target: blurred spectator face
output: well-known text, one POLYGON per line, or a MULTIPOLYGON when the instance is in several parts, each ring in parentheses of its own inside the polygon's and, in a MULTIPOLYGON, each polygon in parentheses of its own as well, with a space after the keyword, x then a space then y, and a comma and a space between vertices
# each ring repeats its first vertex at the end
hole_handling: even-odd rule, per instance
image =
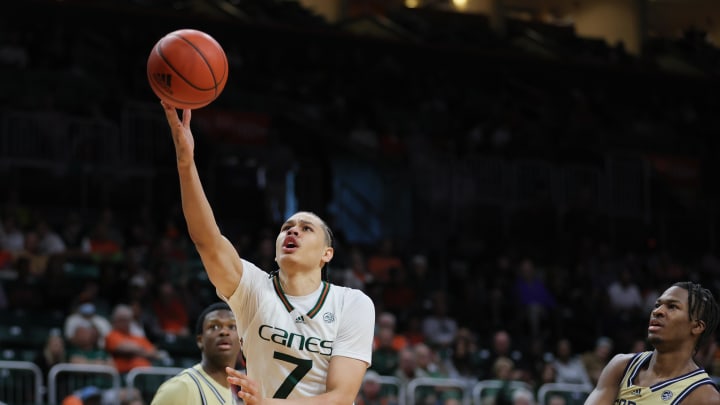
POLYGON ((131 309, 127 311, 119 311, 114 314, 113 319, 113 328, 124 333, 130 334, 130 326, 133 314, 131 309))
POLYGON ((502 380, 509 380, 512 376, 512 372, 514 368, 514 364, 512 360, 508 358, 504 357, 499 357, 495 362, 493 366, 493 370, 496 378, 502 380))
POLYGON ((385 327, 381 327, 378 331, 378 347, 392 347, 393 345, 394 332, 392 329, 385 327))
POLYGON ((411 349, 401 350, 399 357, 399 368, 404 372, 410 376, 414 371, 417 366, 416 356, 414 351, 411 349))
POLYGON ((371 370, 368 370, 362 384, 362 389, 364 394, 366 398, 376 398, 379 396, 381 389, 381 384, 379 375, 375 372, 371 370))
POLYGON ((52 334, 48 337, 47 346, 50 353, 56 356, 60 356, 64 354, 65 350, 65 344, 63 339, 61 335, 57 334, 52 334))
POLYGON ((419 345, 415 346, 416 362, 417 366, 421 368, 425 368, 432 363, 432 352, 430 348, 426 345, 422 344, 417 344, 419 345))
POLYGON ((550 363, 545 363, 547 364, 544 364, 542 369, 541 378, 542 383, 554 383, 556 378, 556 374, 555 369, 550 363))
POLYGON ((570 342, 566 339, 560 339, 562 340, 558 341, 557 348, 557 357, 562 360, 564 360, 570 358, 571 354, 571 347, 570 342))
POLYGON ((552 395, 548 400, 547 405, 567 405, 567 401, 566 401, 565 397, 558 395, 552 395))
POLYGON ((89 349, 93 348, 98 340, 98 333, 96 329, 90 323, 83 325, 79 325, 75 330, 75 332, 72 338, 72 344, 78 348, 89 349))
POLYGON ((395 316, 390 313, 381 313, 378 318, 378 326, 381 327, 386 327, 390 328, 394 330, 395 326, 395 316))
POLYGON ((611 343, 599 342, 596 346, 595 353, 598 358, 603 359, 608 359, 611 353, 612 349, 613 348, 611 343))
POLYGON ((509 353, 510 347, 510 337, 508 333, 504 331, 500 331, 495 334, 493 346, 496 353, 500 354, 504 354, 509 353))

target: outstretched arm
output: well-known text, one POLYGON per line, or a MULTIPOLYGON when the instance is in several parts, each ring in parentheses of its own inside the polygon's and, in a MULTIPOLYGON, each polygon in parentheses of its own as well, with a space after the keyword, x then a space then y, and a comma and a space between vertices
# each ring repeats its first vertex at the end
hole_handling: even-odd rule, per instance
POLYGON ((601 372, 597 385, 585 401, 584 405, 612 405, 615 401, 618 395, 623 372, 629 361, 632 357, 632 354, 619 354, 614 356, 601 372))
POLYGON ((191 110, 187 109, 183 110, 181 119, 176 109, 166 103, 161 102, 170 128, 175 147, 183 211, 188 228, 189 235, 195 246, 211 281, 220 294, 228 298, 236 289, 242 275, 242 262, 234 246, 221 233, 208 200, 203 189, 194 159, 194 139, 190 128, 191 110))

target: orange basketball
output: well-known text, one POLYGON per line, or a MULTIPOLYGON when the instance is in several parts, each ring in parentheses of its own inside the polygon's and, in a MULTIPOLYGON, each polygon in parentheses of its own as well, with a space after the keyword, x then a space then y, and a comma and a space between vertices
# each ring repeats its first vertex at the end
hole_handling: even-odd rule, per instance
POLYGON ((153 91, 160 99, 177 108, 184 109, 197 109, 208 105, 220 95, 225 86, 228 76, 228 64, 226 55, 220 44, 212 37, 204 32, 192 29, 180 29, 164 36, 154 45, 147 62, 147 74, 150 85, 153 91))

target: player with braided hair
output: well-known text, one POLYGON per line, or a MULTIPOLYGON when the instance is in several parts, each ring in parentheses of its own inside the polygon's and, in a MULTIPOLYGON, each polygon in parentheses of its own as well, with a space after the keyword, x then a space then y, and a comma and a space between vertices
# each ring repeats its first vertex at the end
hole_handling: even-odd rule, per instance
POLYGON ((604 369, 595 388, 586 400, 585 405, 606 404, 636 405, 651 404, 687 405, 692 404, 720 404, 720 392, 705 370, 695 362, 694 356, 699 347, 709 339, 718 325, 720 317, 720 310, 717 302, 709 290, 696 283, 685 281, 676 283, 663 292, 657 300, 650 316, 647 338, 648 343, 655 348, 651 351, 616 355, 604 369))

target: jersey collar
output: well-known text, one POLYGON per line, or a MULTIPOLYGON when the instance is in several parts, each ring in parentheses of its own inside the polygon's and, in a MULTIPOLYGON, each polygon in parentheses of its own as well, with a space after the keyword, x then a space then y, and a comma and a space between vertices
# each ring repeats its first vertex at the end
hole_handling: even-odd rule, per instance
MULTIPOLYGON (((330 283, 322 280, 322 290, 318 299, 314 306, 308 311, 307 316, 312 319, 320 310, 327 298, 329 291, 330 287, 330 283)), ((273 277, 273 283, 274 289, 276 293, 285 307, 288 312, 291 312, 295 309, 286 296, 280 284, 279 277, 273 277)))

